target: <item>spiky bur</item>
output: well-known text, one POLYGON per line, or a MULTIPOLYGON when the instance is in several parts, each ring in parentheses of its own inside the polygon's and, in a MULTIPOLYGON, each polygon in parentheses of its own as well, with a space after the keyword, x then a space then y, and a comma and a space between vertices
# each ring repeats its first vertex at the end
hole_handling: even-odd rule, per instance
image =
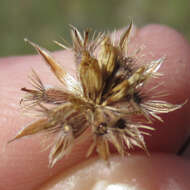
POLYGON ((22 88, 26 95, 21 102, 27 110, 34 110, 41 118, 22 129, 12 141, 21 137, 34 134, 42 131, 55 134, 55 141, 52 146, 49 156, 49 164, 51 167, 64 156, 70 152, 73 144, 87 129, 90 129, 93 137, 93 141, 87 153, 88 157, 95 148, 102 159, 108 160, 110 153, 109 144, 112 143, 120 155, 124 156, 127 150, 136 146, 139 147, 147 152, 145 142, 143 136, 149 134, 146 130, 153 130, 150 124, 154 119, 161 120, 161 117, 157 114, 170 112, 182 107, 182 105, 174 105, 161 100, 151 100, 149 93, 145 99, 142 94, 145 83, 152 78, 160 76, 157 71, 165 59, 161 58, 150 63, 138 67, 134 58, 126 55, 129 37, 132 27, 132 22, 126 31, 122 35, 118 43, 112 41, 109 34, 100 33, 90 39, 88 30, 86 30, 82 36, 75 27, 71 26, 71 35, 73 44, 72 48, 66 47, 58 42, 57 44, 67 49, 71 49, 74 53, 76 63, 77 71, 75 78, 68 74, 61 65, 58 64, 48 51, 27 40, 38 52, 43 58, 54 74, 62 84, 64 88, 46 88, 34 70, 30 81, 34 89, 22 88))

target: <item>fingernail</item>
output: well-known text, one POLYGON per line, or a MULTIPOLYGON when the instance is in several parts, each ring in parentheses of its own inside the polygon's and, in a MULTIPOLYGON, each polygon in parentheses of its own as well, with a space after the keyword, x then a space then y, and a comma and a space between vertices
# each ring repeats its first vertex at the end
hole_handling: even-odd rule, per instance
POLYGON ((189 188, 182 188, 185 187, 190 187, 189 180, 189 175, 188 175, 190 166, 188 162, 176 156, 172 155, 158 154, 153 154, 150 158, 146 156, 142 155, 135 155, 124 158, 117 156, 110 158, 110 166, 106 165, 102 160, 96 159, 91 159, 65 172, 61 175, 56 177, 45 185, 39 190, 62 190, 60 189, 69 190, 151 190, 160 189, 164 190, 169 189, 174 186, 180 189, 189 190, 189 188))
POLYGON ((126 184, 118 183, 113 184, 109 184, 109 182, 105 181, 101 181, 97 182, 93 187, 92 190, 137 190, 133 185, 133 187, 126 184))

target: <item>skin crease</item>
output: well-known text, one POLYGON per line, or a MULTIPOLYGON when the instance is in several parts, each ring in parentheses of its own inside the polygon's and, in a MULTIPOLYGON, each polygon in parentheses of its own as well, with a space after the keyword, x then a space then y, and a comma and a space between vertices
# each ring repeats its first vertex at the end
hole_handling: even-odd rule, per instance
MULTIPOLYGON (((53 184, 52 180, 57 174, 61 173, 63 180, 66 175, 76 176, 78 171, 85 172, 89 167, 96 168, 100 161, 94 161, 94 165, 90 166, 86 163, 81 166, 80 170, 77 168, 68 174, 68 169, 77 164, 85 160, 85 154, 89 144, 88 140, 82 143, 76 145, 71 154, 60 161, 52 169, 48 168, 48 151, 42 151, 41 143, 43 138, 40 134, 29 138, 24 138, 7 145, 7 141, 14 137, 17 132, 30 121, 34 119, 20 115, 19 108, 19 101, 23 94, 19 89, 25 87, 29 87, 27 75, 31 73, 31 67, 38 73, 45 84, 59 84, 42 59, 38 56, 25 56, 21 57, 0 58, 0 77, 1 81, 0 104, 0 189, 5 190, 25 190, 48 189, 52 188, 47 183, 53 184), (44 188, 42 184, 46 184, 44 188)), ((135 165, 143 166, 142 171, 156 173, 153 175, 149 174, 149 178, 138 180, 134 183, 140 187, 147 187, 141 185, 149 183, 148 190, 158 188, 163 179, 162 174, 163 169, 168 170, 167 179, 172 178, 179 186, 175 185, 172 189, 187 189, 190 184, 183 173, 187 174, 190 166, 188 161, 184 161, 177 158, 174 155, 189 134, 189 122, 190 104, 189 102, 181 109, 176 111, 162 116, 164 123, 155 122, 153 127, 157 129, 152 133, 152 137, 145 138, 149 150, 155 152, 171 153, 172 156, 151 154, 151 163, 146 156, 137 156, 133 155, 128 159, 113 158, 113 162, 118 164, 125 169, 121 173, 117 172, 117 177, 113 175, 113 179, 118 179, 121 174, 126 176, 126 182, 127 184, 132 171, 137 174, 139 170, 135 165), (130 165, 130 161, 133 163, 128 171, 126 166, 130 165), (172 163, 169 167, 167 163, 172 163), (170 173, 171 167, 173 169, 170 173)), ((163 87, 170 95, 163 99, 173 103, 182 103, 189 97, 190 85, 189 81, 190 77, 190 46, 179 33, 168 27, 157 25, 148 25, 138 30, 131 42, 129 48, 129 52, 134 52, 134 50, 143 45, 143 50, 139 53, 146 56, 141 58, 142 62, 151 61, 166 55, 167 58, 159 71, 164 74, 159 80, 164 81, 163 87)), ((54 55, 59 62, 64 65, 69 72, 73 72, 74 68, 73 57, 71 52, 55 52, 54 55)), ((161 188, 162 190, 172 188, 166 185, 161 188)), ((84 182, 84 178, 82 181, 78 181, 79 185, 84 182)), ((94 170, 99 176, 99 170, 94 170)), ((51 137, 47 140, 51 143, 51 137)), ((136 178, 140 177, 140 173, 136 178)), ((77 184, 77 181, 72 182, 77 184)), ((90 185, 89 187, 85 189, 90 189, 90 185)))

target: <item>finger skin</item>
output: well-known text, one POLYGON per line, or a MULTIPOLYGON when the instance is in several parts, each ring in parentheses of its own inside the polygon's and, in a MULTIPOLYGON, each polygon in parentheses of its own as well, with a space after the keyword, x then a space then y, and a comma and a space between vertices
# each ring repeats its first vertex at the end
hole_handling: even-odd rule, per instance
POLYGON ((157 189, 162 190, 189 190, 190 186, 189 177, 189 173, 190 165, 189 161, 181 159, 175 156, 164 154, 154 154, 150 157, 146 157, 145 155, 133 155, 126 158, 122 159, 118 156, 112 157, 110 161, 110 168, 103 161, 96 158, 85 162, 75 167, 63 174, 57 176, 42 187, 38 190, 58 190, 62 189, 73 190, 107 190, 115 185, 120 186, 116 189, 122 189, 121 186, 123 186, 123 189, 142 190, 153 190, 157 189))
MULTIPOLYGON (((52 169, 48 169, 48 151, 41 152, 41 147, 40 143, 43 137, 39 135, 28 138, 25 138, 6 146, 7 141, 13 138, 18 131, 32 119, 21 115, 19 111, 19 101, 22 95, 20 88, 29 86, 27 76, 31 72, 31 68, 35 69, 42 79, 45 84, 57 84, 57 81, 39 56, 26 56, 24 57, 18 57, 4 58, 0 60, 0 77, 1 81, 0 104, 0 136, 0 182, 0 189, 9 190, 13 189, 18 190, 26 189, 31 190, 36 188, 56 174, 63 171, 84 159, 87 147, 89 142, 85 140, 85 143, 77 145, 69 156, 64 158, 52 169)), ((164 75, 160 80, 164 81, 165 87, 171 96, 165 98, 172 103, 181 103, 189 97, 190 86, 189 81, 190 77, 189 73, 190 69, 190 49, 189 45, 180 34, 169 28, 164 26, 150 25, 143 28, 137 32, 136 36, 129 46, 131 51, 142 45, 146 47, 141 52, 141 54, 148 55, 141 59, 149 61, 159 58, 166 54, 167 58, 160 70, 164 75)), ((145 139, 150 150, 155 151, 175 152, 183 142, 184 138, 189 134, 189 112, 190 106, 188 102, 183 108, 172 113, 167 114, 163 117, 165 121, 164 123, 155 122, 154 126, 157 130, 151 134, 152 136, 145 139)), ((63 64, 70 72, 74 67, 72 53, 64 51, 55 54, 56 59, 63 64)))
MULTIPOLYGON (((145 56, 142 58, 148 61, 147 62, 151 61, 155 58, 166 56, 166 60, 158 71, 164 75, 157 81, 164 82, 163 86, 162 86, 156 90, 161 91, 165 91, 169 94, 168 97, 165 97, 162 99, 172 103, 181 103, 189 98, 190 90, 189 86, 190 86, 189 80, 190 76, 190 54, 189 56, 190 49, 189 44, 177 33, 171 29, 165 26, 149 25, 141 30, 137 35, 133 41, 130 47, 132 48, 144 45, 144 50, 140 53, 145 56)), ((153 124, 157 131, 153 132, 154 138, 147 138, 147 142, 149 149, 160 151, 172 152, 176 152, 179 148, 185 139, 189 136, 190 132, 190 128, 188 126, 190 120, 189 117, 189 113, 190 101, 181 109, 168 114, 163 114, 162 117, 164 119, 164 123, 156 122, 153 124)))

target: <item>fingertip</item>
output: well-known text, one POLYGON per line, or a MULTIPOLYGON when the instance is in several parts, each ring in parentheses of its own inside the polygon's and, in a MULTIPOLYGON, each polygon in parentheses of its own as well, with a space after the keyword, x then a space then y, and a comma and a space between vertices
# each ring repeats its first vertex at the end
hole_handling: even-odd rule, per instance
MULTIPOLYGON (((167 96, 161 98, 162 100, 167 101, 174 104, 182 104, 189 98, 190 88, 190 82, 189 84, 190 76, 189 74, 190 70, 190 48, 189 43, 185 40, 183 36, 175 30, 169 27, 163 25, 151 24, 139 29, 135 37, 129 45, 130 52, 134 52, 134 50, 140 47, 144 47, 140 51, 138 56, 138 60, 142 63, 149 63, 153 60, 158 59, 162 57, 166 57, 166 58, 158 72, 164 75, 153 80, 151 85, 147 84, 148 88, 163 83, 160 87, 155 90, 154 95, 156 95, 163 91, 167 96)), ((154 122, 154 126, 157 130, 152 133, 153 137, 147 137, 147 144, 150 150, 157 151, 176 152, 180 147, 183 143, 189 134, 189 129, 188 125, 190 121, 189 115, 190 111, 190 102, 188 101, 182 108, 171 113, 161 115, 165 123, 154 122)), ((150 92, 148 95, 151 96, 150 92)), ((157 99, 160 99, 158 96, 157 99)))
POLYGON ((183 94, 187 94, 190 90, 188 81, 190 78, 189 71, 190 73, 190 47, 189 43, 185 40, 183 36, 175 30, 167 26, 161 25, 151 24, 153 25, 148 25, 140 29, 133 42, 131 43, 133 49, 135 44, 135 46, 145 46, 141 53, 146 61, 151 61, 158 58, 165 56, 166 58, 162 66, 159 71, 159 72, 163 73, 163 77, 161 77, 161 80, 164 80, 166 87, 173 93, 177 93, 182 90, 183 94))

